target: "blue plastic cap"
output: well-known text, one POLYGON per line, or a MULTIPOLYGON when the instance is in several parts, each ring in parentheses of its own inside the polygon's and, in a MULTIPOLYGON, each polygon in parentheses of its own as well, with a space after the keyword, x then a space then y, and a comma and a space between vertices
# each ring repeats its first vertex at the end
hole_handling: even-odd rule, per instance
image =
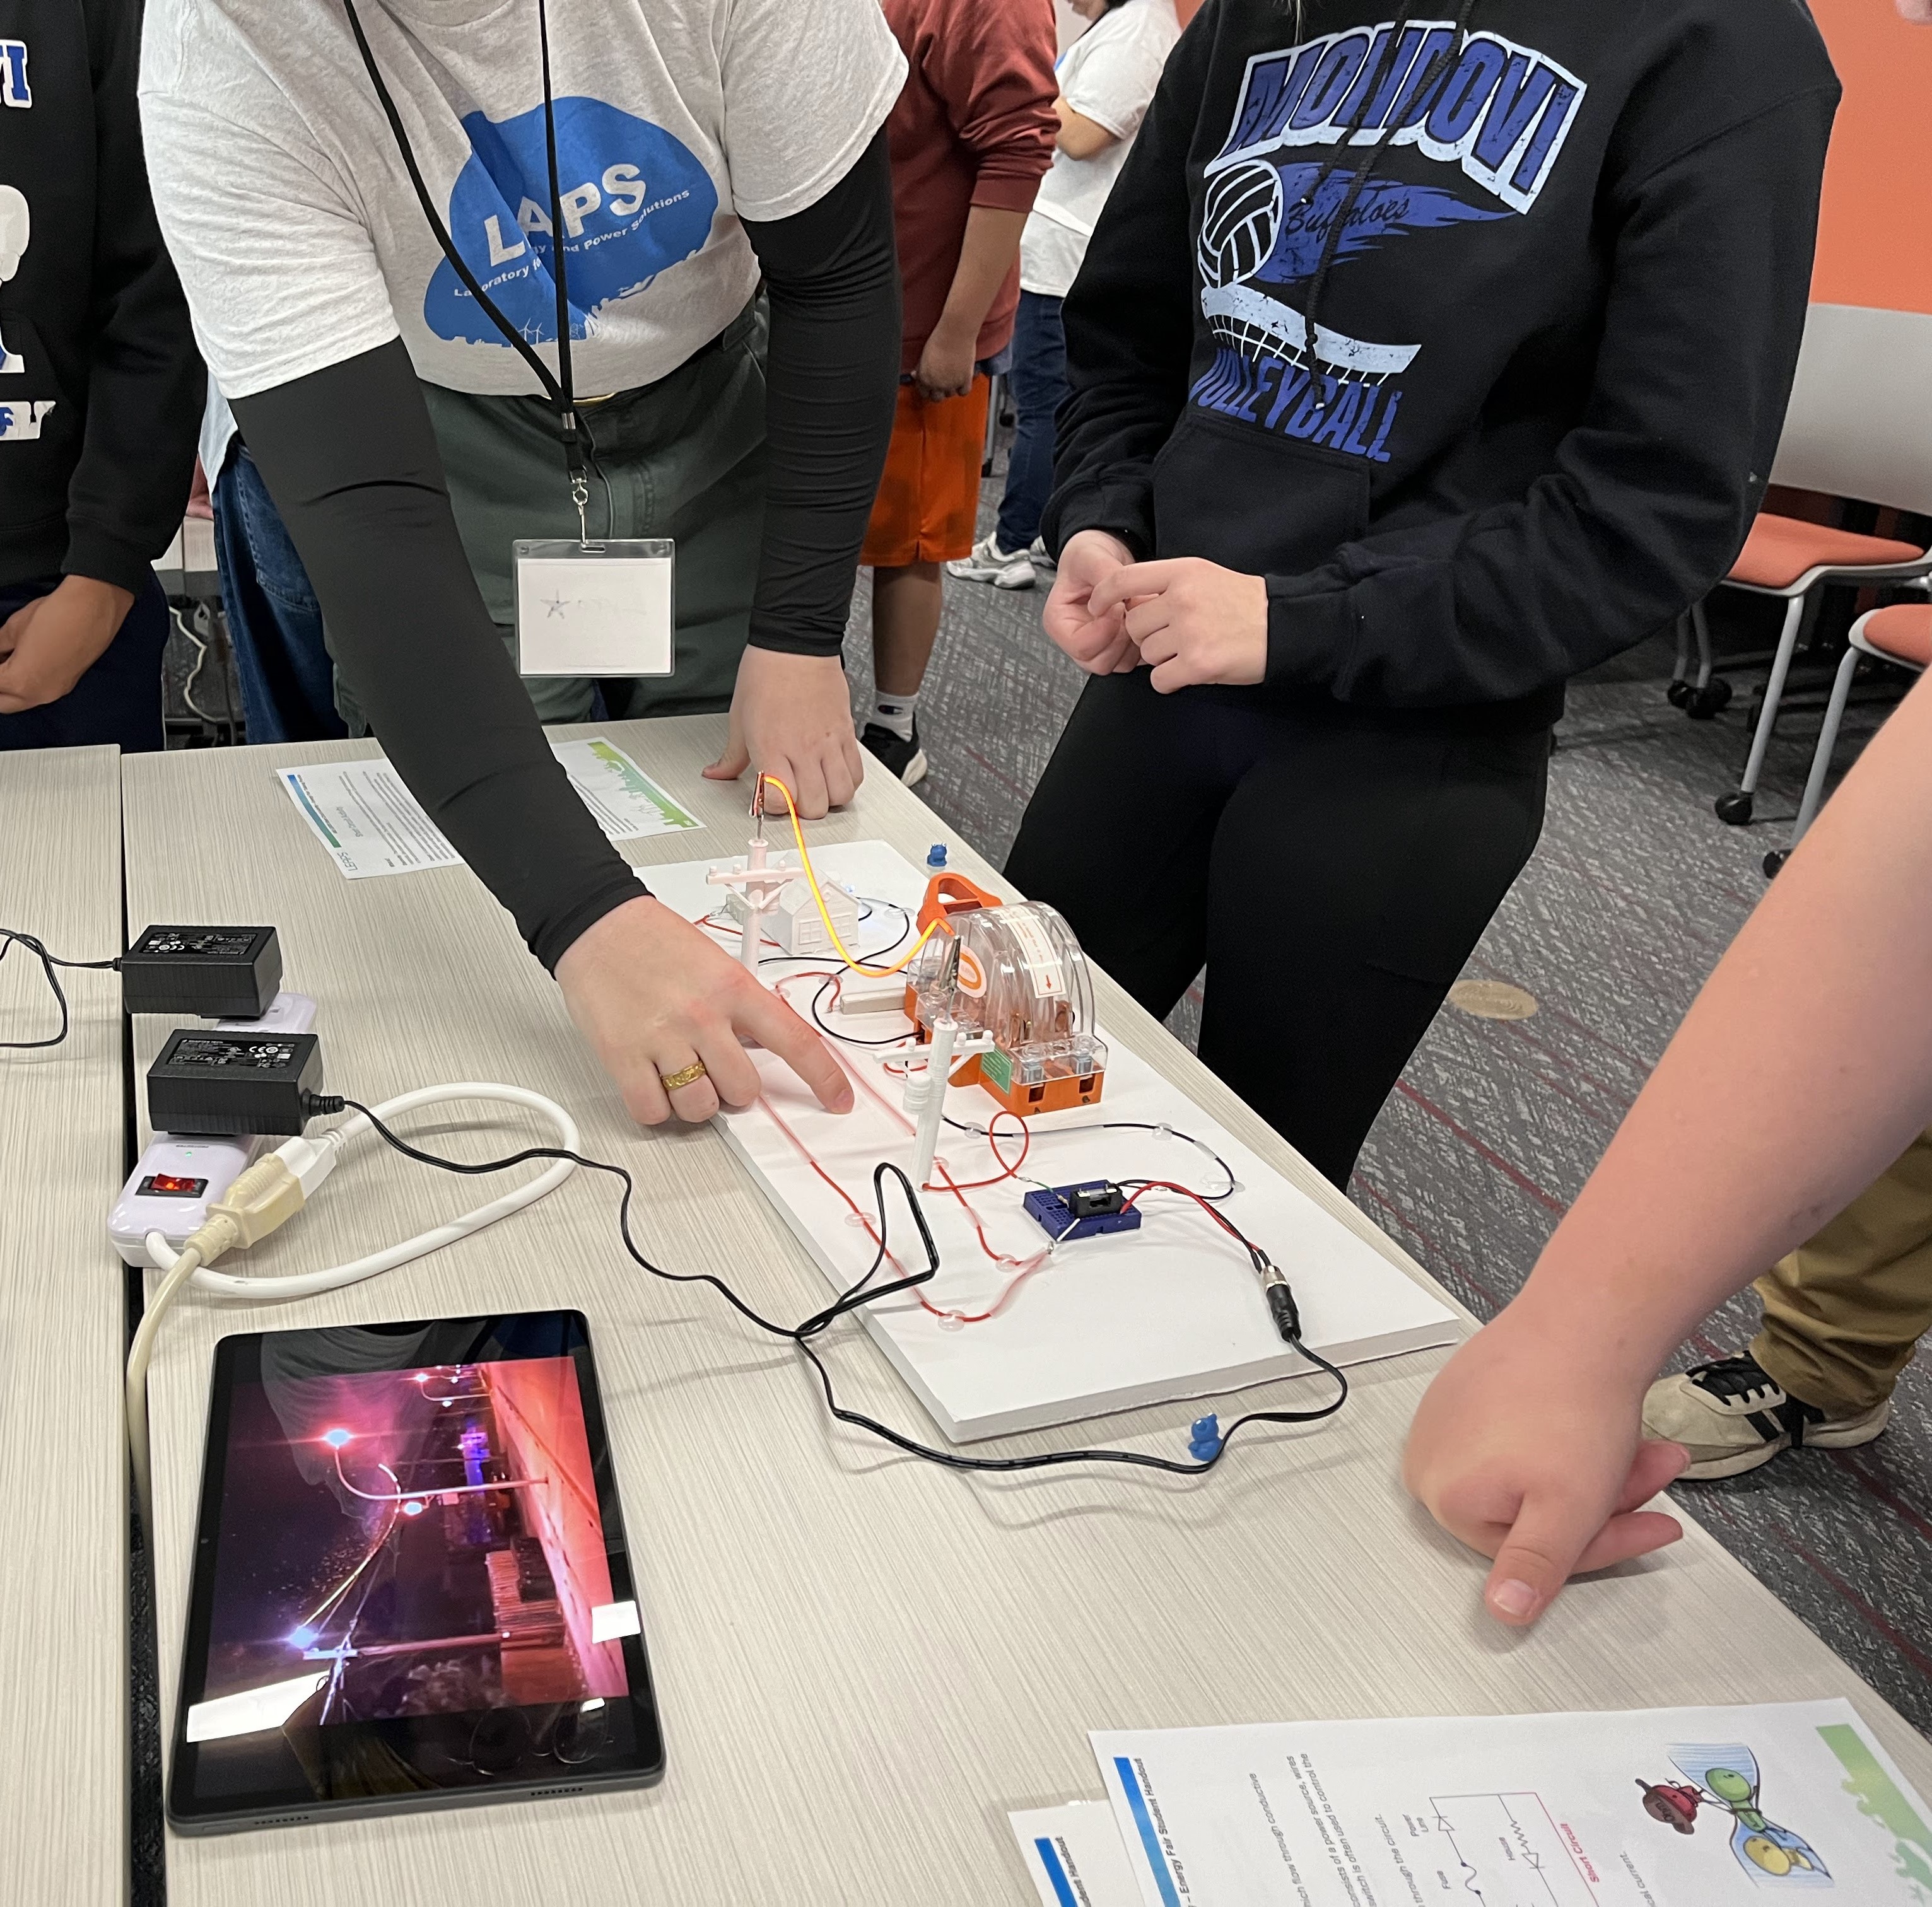
POLYGON ((1193 1421, 1190 1431, 1190 1454, 1197 1461, 1207 1461, 1217 1455, 1222 1445, 1216 1414, 1210 1413, 1193 1421))
POLYGON ((944 843, 932 844, 929 850, 926 865, 930 867, 938 868, 944 867, 946 864, 947 850, 944 843))

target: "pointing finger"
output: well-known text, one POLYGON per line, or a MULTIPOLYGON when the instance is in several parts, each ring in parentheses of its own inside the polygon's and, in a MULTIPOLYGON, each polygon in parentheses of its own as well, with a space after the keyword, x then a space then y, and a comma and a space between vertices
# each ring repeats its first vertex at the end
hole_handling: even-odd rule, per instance
POLYGON ((824 1043, 793 1009, 762 987, 748 990, 734 1006, 733 1023, 784 1062, 830 1112, 849 1113, 854 1103, 853 1088, 843 1069, 824 1043))

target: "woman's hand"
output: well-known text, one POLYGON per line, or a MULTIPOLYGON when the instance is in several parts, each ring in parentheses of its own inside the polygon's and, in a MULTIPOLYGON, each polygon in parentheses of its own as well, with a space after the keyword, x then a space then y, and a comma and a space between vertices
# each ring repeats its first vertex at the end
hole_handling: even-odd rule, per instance
POLYGON ((1091 592, 1086 605, 1090 616, 1122 615, 1124 633, 1137 647, 1140 661, 1152 667, 1152 686, 1162 694, 1198 684, 1252 685, 1263 681, 1267 667, 1268 601, 1264 578, 1223 568, 1204 559, 1189 557, 1124 565, 1113 570, 1091 592))
POLYGON ((1099 530, 1082 530, 1070 539, 1060 554, 1055 579, 1042 614, 1043 626, 1050 639, 1083 669, 1095 675, 1130 671, 1140 664, 1139 652, 1124 630, 1123 611, 1117 606, 1100 613, 1091 605, 1095 591, 1119 571, 1134 566, 1132 552, 1117 537, 1099 530))
POLYGON ((1645 1385, 1593 1366, 1588 1342, 1569 1342, 1513 1306, 1459 1349, 1431 1384, 1416 1414, 1405 1456, 1406 1485, 1447 1531, 1495 1561, 1484 1595, 1491 1613, 1511 1626, 1528 1626, 1545 1611, 1571 1575, 1624 1561, 1678 1540, 1683 1530, 1674 1517, 1640 1508, 1683 1471, 1688 1455, 1680 1444, 1641 1440, 1640 1412, 1645 1385))
POLYGON ((555 971, 572 1019, 619 1088, 631 1115, 643 1125, 661 1124, 672 1115, 693 1123, 709 1120, 723 1105, 738 1108, 753 1103, 761 1090, 757 1069, 740 1042, 742 1035, 776 1054, 808 1085, 827 1111, 848 1113, 854 1101, 850 1081, 828 1048, 804 1021, 702 931, 654 898, 637 897, 601 917, 566 949, 555 971), (690 1083, 668 1094, 662 1081, 701 1060, 706 1070, 690 1083))
POLYGON ((706 779, 735 780, 750 766, 782 781, 791 793, 801 819, 822 819, 829 808, 849 802, 864 778, 862 757, 854 728, 849 690, 839 657, 805 655, 748 646, 741 661, 731 706, 727 746, 719 759, 702 772, 706 779))

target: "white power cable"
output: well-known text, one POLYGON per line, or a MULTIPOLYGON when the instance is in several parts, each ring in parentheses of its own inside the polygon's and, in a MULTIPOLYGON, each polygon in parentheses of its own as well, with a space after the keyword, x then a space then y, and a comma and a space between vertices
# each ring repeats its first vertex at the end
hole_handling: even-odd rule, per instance
MULTIPOLYGON (((194 1288, 224 1297, 265 1302, 299 1298, 334 1290, 390 1270, 448 1245, 532 1204, 562 1184, 575 1168, 574 1161, 555 1160, 533 1179, 456 1219, 349 1263, 314 1273, 269 1276, 236 1276, 198 1266, 188 1281, 194 1288)), ((518 1105, 543 1117, 553 1128, 559 1149, 579 1150, 579 1129, 564 1108, 542 1094, 504 1084, 470 1081, 416 1090, 382 1102, 371 1109, 385 1123, 426 1105, 460 1100, 486 1100, 518 1105)), ((314 1142, 340 1150, 350 1140, 370 1129, 367 1117, 357 1113, 314 1142)), ((148 1255, 158 1270, 170 1270, 176 1256, 158 1234, 148 1235, 148 1255)))
MULTIPOLYGON (((127 1429, 134 1477, 144 1528, 152 1531, 152 1493, 146 1387, 152 1346, 161 1318, 200 1260, 199 1248, 190 1245, 180 1255, 168 1254, 173 1262, 145 1311, 130 1346, 125 1373, 127 1429)), ((162 1235, 150 1234, 150 1246, 162 1235)))
MULTIPOLYGON (((135 1480, 144 1523, 152 1528, 146 1382, 152 1349, 163 1315, 186 1285, 221 1297, 262 1302, 296 1299, 339 1288, 398 1267, 462 1239, 537 1201, 560 1186, 576 1168, 574 1159, 556 1159, 528 1182, 446 1224, 349 1263, 311 1273, 252 1277, 214 1272, 202 1260, 262 1235, 286 1220, 329 1174, 349 1141, 371 1129, 368 1116, 358 1113, 315 1140, 293 1139, 261 1161, 231 1189, 230 1198, 243 1191, 244 1180, 266 1173, 269 1189, 260 1193, 259 1228, 212 1210, 208 1224, 177 1254, 159 1231, 148 1233, 145 1243, 150 1263, 166 1275, 147 1305, 130 1351, 126 1373, 128 1429, 135 1480)), ((579 1129, 562 1105, 527 1089, 487 1082, 466 1081, 416 1090, 382 1102, 371 1110, 386 1123, 421 1107, 450 1102, 484 1100, 520 1106, 548 1120, 559 1149, 574 1153, 580 1146, 579 1129)))

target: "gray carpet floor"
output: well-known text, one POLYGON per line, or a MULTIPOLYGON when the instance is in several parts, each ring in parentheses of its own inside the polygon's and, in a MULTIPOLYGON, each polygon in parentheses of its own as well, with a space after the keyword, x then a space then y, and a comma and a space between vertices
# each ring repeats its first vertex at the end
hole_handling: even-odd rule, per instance
MULTIPOLYGON (((1540 1010, 1526 1021, 1482 1020, 1445 1006, 1374 1127, 1350 1191, 1355 1201, 1480 1315, 1492 1315, 1520 1287, 1710 969, 1766 888, 1762 854, 1786 842, 1817 730, 1815 703, 1780 721, 1751 827, 1725 827, 1711 806, 1742 768, 1748 690, 1762 670, 1742 671, 1733 705, 1714 722, 1692 722, 1665 700, 1672 651, 1658 640, 1573 685, 1552 772, 1547 818, 1538 850, 1472 960, 1466 977, 1510 981, 1534 994, 1540 1010)), ((1679 1502, 1918 1726, 1932 1730, 1932 1366, 1923 1354, 1904 1379, 1895 1426, 1877 1444, 1854 1453, 1798 1452, 1745 1479, 1678 1488, 1679 1502)), ((932 766, 921 795, 995 862, 1001 861, 1083 678, 1040 631, 1043 589, 1012 592, 949 582, 942 637, 920 704, 921 733, 932 766)), ((1735 1302, 1682 1349, 1678 1366, 1742 1348, 1756 1327, 1749 1297, 1735 1302)), ((862 577, 847 649, 857 696, 869 687, 868 600, 862 577)), ((1876 703, 1853 706, 1838 753, 1843 765, 1882 718, 1892 687, 1879 683, 1876 703)), ((1191 1039, 1204 982, 1174 1012, 1173 1030, 1191 1039)), ((1729 622, 1746 647, 1757 634, 1742 604, 1729 622)), ((982 531, 998 500, 998 475, 984 487, 982 531)))

